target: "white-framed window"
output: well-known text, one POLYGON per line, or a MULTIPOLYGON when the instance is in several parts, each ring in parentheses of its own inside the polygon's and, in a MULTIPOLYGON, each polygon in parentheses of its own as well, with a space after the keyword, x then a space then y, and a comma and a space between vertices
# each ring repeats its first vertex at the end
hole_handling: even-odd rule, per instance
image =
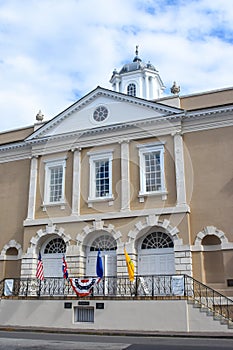
POLYGON ((66 160, 58 160, 54 161, 45 161, 45 177, 44 200, 44 204, 55 204, 64 203, 65 201, 65 176, 66 160))
POLYGON ((134 83, 130 83, 127 87, 127 94, 131 96, 136 96, 136 85, 134 83))
POLYGON ((144 196, 160 194, 163 196, 163 199, 166 199, 165 177, 164 166, 164 144, 148 144, 146 145, 142 145, 138 146, 139 150, 140 179, 140 184, 139 199, 140 197, 142 202, 144 196))
POLYGON ((108 151, 106 152, 91 152, 88 154, 90 158, 89 157, 90 171, 90 184, 88 201, 90 202, 94 201, 109 200, 113 200, 112 187, 112 169, 113 151, 108 151))

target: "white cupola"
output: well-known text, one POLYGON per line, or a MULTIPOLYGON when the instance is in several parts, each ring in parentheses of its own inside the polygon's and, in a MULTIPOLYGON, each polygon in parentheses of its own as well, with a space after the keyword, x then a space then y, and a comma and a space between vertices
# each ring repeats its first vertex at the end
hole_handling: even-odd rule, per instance
POLYGON ((117 70, 114 70, 110 82, 114 91, 123 93, 145 99, 149 100, 153 100, 157 99, 161 97, 165 87, 156 69, 150 62, 146 63, 142 62, 138 55, 138 47, 137 45, 135 53, 136 55, 131 63, 126 63, 118 73, 117 70))

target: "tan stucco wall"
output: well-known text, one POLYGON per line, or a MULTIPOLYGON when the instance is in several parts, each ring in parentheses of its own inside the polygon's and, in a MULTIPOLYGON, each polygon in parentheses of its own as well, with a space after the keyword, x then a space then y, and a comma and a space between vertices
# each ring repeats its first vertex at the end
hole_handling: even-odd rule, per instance
POLYGON ((15 130, 13 130, 8 132, 0 133, 0 144, 4 144, 23 140, 31 134, 34 130, 33 126, 28 128, 26 128, 15 130))
POLYGON ((189 169, 185 168, 186 176, 186 184, 188 184, 191 191, 190 196, 191 219, 190 223, 191 227, 191 236, 193 245, 197 234, 207 226, 214 226, 218 229, 224 232, 229 241, 233 242, 232 231, 232 214, 233 204, 232 200, 233 190, 233 162, 229 160, 232 159, 233 139, 233 127, 223 128, 184 134, 184 140, 186 148, 185 158, 191 158, 193 175, 189 169))
POLYGON ((228 88, 230 89, 216 90, 210 91, 205 93, 195 94, 187 96, 181 96, 180 99, 180 108, 182 108, 186 110, 190 110, 203 108, 217 106, 222 105, 231 104, 233 100, 233 88, 228 88))
POLYGON ((28 159, 26 160, 21 160, 13 162, 3 163, 0 164, 0 180, 1 184, 0 199, 1 206, 0 215, 0 228, 1 232, 0 237, 0 249, 2 249, 5 244, 14 239, 21 245, 23 241, 23 222, 27 216, 28 196, 29 181, 30 167, 30 160, 28 159))
MULTIPOLYGON (((21 160, 13 162, 3 163, 0 164, 0 180, 1 184, 0 199, 1 206, 0 215, 0 252, 3 248, 10 240, 14 240, 23 247, 23 231, 24 233, 23 222, 27 216, 28 194, 29 183, 30 163, 30 159, 26 160, 21 160)), ((5 262, 1 260, 0 267, 0 279, 4 274, 5 266, 5 262)), ((8 265, 7 274, 11 274, 13 262, 8 265)), ((16 262, 15 269, 17 266, 16 262)))

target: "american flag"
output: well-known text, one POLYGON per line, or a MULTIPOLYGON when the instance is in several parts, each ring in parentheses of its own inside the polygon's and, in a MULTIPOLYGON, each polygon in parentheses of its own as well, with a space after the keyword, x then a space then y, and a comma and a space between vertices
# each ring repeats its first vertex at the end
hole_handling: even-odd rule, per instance
POLYGON ((65 258, 65 256, 63 256, 62 271, 63 269, 63 277, 66 279, 68 279, 68 271, 67 264, 65 258))
POLYGON ((42 263, 41 253, 39 252, 37 265, 36 276, 36 277, 42 281, 43 279, 44 281, 43 261, 42 263))

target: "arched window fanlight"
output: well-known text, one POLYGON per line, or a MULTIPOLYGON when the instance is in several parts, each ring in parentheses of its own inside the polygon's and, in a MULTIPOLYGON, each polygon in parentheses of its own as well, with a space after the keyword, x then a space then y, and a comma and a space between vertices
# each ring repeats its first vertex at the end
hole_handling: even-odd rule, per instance
POLYGON ((127 88, 127 94, 131 96, 136 96, 136 85, 132 83, 130 83, 127 88))
POLYGON ((116 242, 113 237, 107 235, 104 235, 97 237, 93 242, 90 248, 90 251, 99 251, 97 250, 104 251, 112 251, 117 249, 117 245, 116 242))
POLYGON ((168 248, 173 248, 174 246, 172 239, 166 234, 162 232, 152 232, 145 237, 141 245, 141 249, 149 249, 168 248))
POLYGON ((50 241, 49 241, 44 250, 44 254, 50 254, 61 253, 65 253, 66 251, 66 245, 63 239, 61 238, 55 238, 50 241))

